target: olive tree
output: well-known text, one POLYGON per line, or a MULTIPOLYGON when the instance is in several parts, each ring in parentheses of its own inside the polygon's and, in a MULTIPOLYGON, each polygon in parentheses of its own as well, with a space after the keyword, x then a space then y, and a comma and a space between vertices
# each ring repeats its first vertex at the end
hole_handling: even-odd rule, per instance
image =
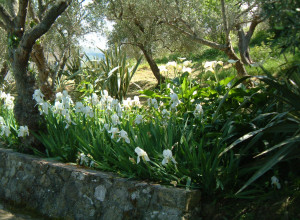
POLYGON ((159 69, 154 59, 154 54, 156 50, 157 45, 162 38, 161 37, 164 32, 161 19, 155 8, 155 2, 151 0, 140 1, 138 0, 108 0, 103 2, 102 2, 106 10, 105 16, 106 14, 107 19, 114 22, 114 28, 112 32, 109 37, 110 41, 134 46, 140 49, 149 65, 155 77, 159 83, 164 81, 164 77, 160 73, 159 69))
POLYGON ((3 84, 4 80, 5 77, 8 72, 9 68, 8 69, 7 56, 7 46, 6 42, 5 31, 1 29, 0 30, 0 49, 1 53, 0 62, 0 84, 3 84))
MULTIPOLYGON (((7 32, 8 44, 9 60, 12 64, 12 68, 16 84, 17 95, 14 110, 15 117, 19 125, 27 125, 30 130, 37 132, 39 129, 39 122, 40 116, 35 102, 32 98, 36 84, 36 81, 34 76, 28 69, 29 58, 36 41, 47 32, 55 21, 66 9, 70 4, 72 0, 61 0, 46 10, 37 24, 33 24, 31 28, 27 28, 26 24, 29 7, 28 9, 29 0, 12 0, 1 4, 0 5, 0 27, 7 32)), ((34 145, 35 141, 32 135, 24 140, 24 144, 29 144, 34 145)), ((38 0, 38 4, 42 2, 42 0, 38 0)))
POLYGON ((214 0, 210 1, 200 0, 192 0, 186 1, 170 0, 166 1, 162 0, 156 0, 157 5, 156 8, 160 11, 163 20, 165 24, 178 31, 178 33, 185 35, 192 41, 224 52, 229 58, 235 61, 235 67, 239 76, 247 75, 247 73, 244 65, 252 63, 249 53, 249 44, 252 36, 258 24, 263 21, 263 16, 262 18, 259 2, 252 0, 243 1, 237 0, 226 1, 224 0, 214 0), (233 35, 236 37, 240 55, 239 57, 233 47, 233 35))
MULTIPOLYGON (((84 0, 73 0, 71 5, 66 10, 56 21, 45 35, 39 39, 39 43, 35 44, 32 51, 31 56, 39 75, 38 80, 38 87, 40 88, 46 99, 53 99, 56 85, 56 77, 63 71, 68 60, 74 53, 74 51, 78 50, 79 38, 90 31, 91 28, 83 24, 88 15, 88 11, 83 5, 84 0)), ((29 0, 29 12, 30 24, 33 25, 40 22, 48 8, 54 5, 53 1, 39 1, 29 0)))

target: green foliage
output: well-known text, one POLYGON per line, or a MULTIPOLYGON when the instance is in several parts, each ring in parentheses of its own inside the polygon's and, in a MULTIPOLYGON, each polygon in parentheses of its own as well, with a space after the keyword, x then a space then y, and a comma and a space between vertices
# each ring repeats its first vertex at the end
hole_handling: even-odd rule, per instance
POLYGON ((104 80, 101 88, 108 90, 109 94, 118 99, 122 101, 125 97, 128 90, 130 81, 136 72, 139 65, 141 63, 142 57, 139 58, 137 62, 134 66, 129 66, 126 54, 115 44, 115 47, 108 51, 102 51, 105 57, 103 61, 100 61, 100 68, 103 72, 104 76, 104 80))
POLYGON ((20 39, 15 35, 13 34, 9 36, 8 39, 8 47, 11 48, 15 48, 19 45, 20 39))
MULTIPOLYGON (((78 151, 78 142, 76 138, 71 131, 73 129, 66 129, 66 125, 64 122, 64 117, 60 116, 56 117, 51 110, 50 113, 45 117, 47 124, 47 132, 43 133, 35 134, 36 138, 45 146, 46 150, 45 155, 46 157, 55 158, 61 161, 66 162, 76 162, 77 155, 78 151)), ((70 125, 73 126, 75 125, 70 125)))
POLYGON ((213 49, 208 49, 204 50, 201 54, 201 59, 204 60, 216 60, 219 58, 217 57, 221 57, 224 56, 223 52, 219 50, 213 49))
POLYGON ((111 96, 117 99, 122 101, 125 97, 129 87, 130 82, 132 78, 136 72, 138 67, 142 60, 141 56, 134 65, 130 65, 125 52, 123 52, 121 48, 115 45, 115 47, 106 51, 102 50, 100 51, 104 54, 104 58, 100 60, 91 60, 87 57, 87 61, 85 62, 85 66, 83 67, 72 76, 69 78, 74 78, 78 76, 82 79, 77 88, 83 95, 83 96, 92 94, 94 92, 98 93, 102 90, 107 90, 111 96))
POLYGON ((155 62, 158 64, 165 64, 169 62, 169 59, 165 56, 161 57, 163 58, 159 58, 155 59, 155 62))
POLYGON ((265 44, 265 45, 269 43, 270 43, 270 42, 272 38, 272 33, 271 33, 268 31, 264 30, 260 30, 260 31, 255 32, 253 37, 252 38, 250 43, 250 47, 259 46, 263 44, 265 44))
POLYGON ((16 148, 19 143, 19 141, 17 137, 18 132, 17 129, 17 124, 12 111, 8 110, 3 106, 3 102, 1 100, 0 109, 0 116, 4 119, 4 123, 2 122, 0 122, 0 134, 1 132, 0 141, 1 147, 3 147, 16 148), (7 126, 11 132, 9 135, 6 135, 4 131, 4 126, 7 126))
MULTIPOLYGON (((247 164, 241 173, 252 173, 252 175, 244 185, 240 189, 237 193, 241 192, 256 180, 265 174, 276 165, 284 160, 290 162, 295 158, 299 158, 300 156, 298 147, 300 142, 299 135, 299 129, 300 123, 299 119, 300 105, 294 101, 300 99, 299 74, 295 72, 286 80, 280 81, 270 76, 259 76, 254 78, 264 83, 268 86, 264 93, 263 102, 259 102, 256 109, 255 102, 262 98, 260 90, 252 95, 242 103, 241 107, 237 108, 221 130, 228 131, 223 134, 228 137, 236 136, 236 132, 239 128, 236 123, 233 123, 232 119, 245 111, 249 112, 250 116, 247 121, 243 122, 248 124, 250 129, 228 146, 220 155, 221 156, 227 152, 233 150, 240 155, 240 161, 247 164), (247 103, 252 103, 248 108, 247 103)), ((222 98, 225 101, 229 92, 222 98)), ((233 88, 238 85, 240 81, 231 87, 233 88)), ((246 80, 241 78, 241 81, 246 80)), ((223 102, 219 104, 222 106, 223 102)))
POLYGON ((262 62, 267 60, 271 57, 272 53, 271 55, 272 50, 270 49, 269 45, 267 45, 263 42, 258 46, 256 46, 252 47, 250 51, 251 57, 255 62, 262 62))
POLYGON ((263 11, 268 18, 270 23, 271 29, 275 34, 274 39, 274 45, 278 45, 282 50, 283 53, 287 49, 295 52, 296 47, 299 51, 300 41, 299 42, 300 37, 299 33, 300 27, 300 14, 298 10, 300 6, 298 1, 293 0, 289 0, 275 1, 268 0, 266 1, 262 1, 263 5, 263 11))
MULTIPOLYGON (((289 77, 285 81, 279 82, 275 78, 263 76, 256 77, 256 87, 248 88, 241 83, 244 79, 234 82, 233 77, 215 82, 209 82, 205 87, 196 80, 190 78, 187 72, 161 85, 160 89, 155 91, 146 90, 141 93, 149 99, 150 106, 125 105, 120 109, 116 103, 111 106, 112 100, 102 91, 101 102, 95 94, 85 98, 82 108, 77 102, 75 108, 71 103, 67 109, 61 109, 59 99, 45 117, 47 124, 47 133, 35 134, 46 147, 46 156, 57 158, 63 161, 73 162, 77 161, 83 165, 114 172, 128 178, 135 178, 148 179, 162 184, 175 185, 188 188, 200 188, 206 196, 227 195, 231 197, 248 198, 254 198, 264 191, 264 182, 269 180, 272 174, 271 170, 280 170, 283 164, 288 163, 293 167, 295 159, 299 159, 299 104, 292 100, 298 100, 300 92, 298 75, 287 71, 289 77), (149 160, 142 156, 138 162, 136 148, 140 148, 147 153, 149 160), (167 164, 163 164, 165 150, 170 150, 172 154, 167 164), (152 104, 153 99, 162 104, 156 106, 152 104), (136 122, 138 114, 142 117, 142 121, 136 122), (114 121, 117 114, 120 122, 114 121), (127 134, 122 136, 121 131, 127 134)), ((62 96, 61 103, 66 102, 68 96, 62 96)), ((277 172, 279 179, 284 174, 277 172)))

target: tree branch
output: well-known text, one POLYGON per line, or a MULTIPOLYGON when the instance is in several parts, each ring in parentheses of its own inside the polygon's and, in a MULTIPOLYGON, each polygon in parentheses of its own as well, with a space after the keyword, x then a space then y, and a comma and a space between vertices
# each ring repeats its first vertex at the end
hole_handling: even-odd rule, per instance
POLYGON ((5 25, 6 29, 13 29, 13 24, 11 16, 10 16, 2 5, 0 5, 0 17, 2 20, 2 21, 5 25))
POLYGON ((4 29, 5 31, 6 29, 6 28, 5 24, 1 21, 0 22, 0 28, 4 29))
POLYGON ((19 8, 17 16, 17 22, 16 26, 19 28, 22 28, 24 32, 25 22, 27 13, 28 1, 30 0, 19 0, 19 8))
POLYGON ((258 16, 255 16, 250 25, 249 31, 247 33, 245 37, 246 37, 246 40, 249 45, 249 43, 251 38, 254 32, 256 27, 262 20, 260 20, 258 16))
POLYGON ((44 5, 42 0, 38 0, 38 16, 40 20, 42 20, 43 14, 44 13, 46 9, 45 5, 44 5))
POLYGON ((225 4, 224 0, 221 0, 222 15, 223 23, 225 32, 226 36, 225 34, 226 39, 226 43, 229 43, 230 41, 230 34, 229 36, 230 31, 228 25, 228 21, 226 15, 225 4))
POLYGON ((68 0, 64 1, 61 1, 57 4, 53 6, 52 7, 38 25, 26 32, 21 42, 21 46, 27 48, 32 48, 32 47, 37 39, 47 32, 55 21, 66 9, 70 4, 72 0, 68 0))
POLYGON ((210 47, 216 49, 223 51, 225 51, 227 49, 226 45, 219 44, 205 39, 198 36, 197 35, 195 32, 191 33, 190 33, 185 30, 181 28, 176 25, 169 23, 167 23, 167 24, 176 29, 183 34, 192 40, 196 42, 210 47))
POLYGON ((256 5, 257 7, 257 5, 255 2, 254 4, 250 6, 235 17, 235 21, 236 20, 246 13, 247 13, 252 10, 256 5))
POLYGON ((9 11, 11 16, 14 17, 16 17, 16 11, 17 9, 16 4, 16 0, 10 0, 8 6, 9 11))
POLYGON ((35 12, 33 8, 32 1, 33 0, 30 0, 29 3, 28 7, 28 11, 30 16, 33 20, 34 22, 38 24, 39 22, 40 24, 40 21, 38 17, 37 17, 35 12))

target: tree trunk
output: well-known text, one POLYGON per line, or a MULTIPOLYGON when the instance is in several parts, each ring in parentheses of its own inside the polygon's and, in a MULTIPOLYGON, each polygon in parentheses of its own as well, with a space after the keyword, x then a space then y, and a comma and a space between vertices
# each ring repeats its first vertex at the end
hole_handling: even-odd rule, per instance
POLYGON ((238 45, 242 62, 245 64, 249 65, 253 62, 250 56, 250 51, 249 47, 250 41, 258 24, 262 21, 259 16, 255 16, 252 21, 249 28, 248 32, 245 35, 245 33, 241 25, 242 24, 237 24, 236 27, 238 34, 238 45))
MULTIPOLYGON (((27 68, 30 54, 30 50, 27 50, 21 47, 16 48, 18 49, 14 49, 13 54, 14 58, 13 60, 12 67, 15 79, 17 92, 18 96, 16 98, 14 109, 14 114, 17 121, 19 125, 28 125, 29 130, 37 133, 40 129, 39 123, 41 118, 35 101, 32 97, 35 89, 35 79, 33 75, 31 75, 27 68)), ((30 146, 38 149, 42 148, 32 134, 28 135, 30 136, 22 139, 24 146, 30 146)))
MULTIPOLYGON (((29 0, 18 0, 18 11, 9 14, 1 3, 0 6, 0 27, 5 29, 11 42, 8 44, 10 60, 12 61, 12 68, 16 83, 17 95, 14 108, 14 112, 17 123, 21 126, 28 125, 29 131, 37 133, 40 129, 40 116, 37 105, 32 97, 35 89, 35 78, 27 69, 31 51, 37 40, 48 31, 57 18, 65 11, 67 7, 71 4, 72 0, 64 0, 59 1, 49 9, 45 15, 38 24, 27 30, 26 30, 26 20, 29 0)), ((30 146, 39 149, 43 148, 38 143, 37 139, 32 134, 28 137, 22 138, 23 144, 26 147, 30 146)), ((42 1, 38 2, 42 4, 42 1)))
POLYGON ((252 58, 251 60, 250 54, 249 45, 246 44, 244 40, 239 40, 238 46, 242 62, 245 64, 250 65, 252 62, 252 58))
POLYGON ((239 58, 234 51, 232 46, 230 44, 227 49, 225 51, 226 54, 229 58, 230 59, 237 61, 235 64, 235 68, 237 71, 238 78, 239 77, 243 77, 248 75, 243 62, 240 58, 239 60, 239 58))
POLYGON ((48 80, 51 75, 51 70, 48 65, 46 59, 44 55, 44 50, 42 45, 36 43, 33 48, 33 53, 32 51, 31 56, 33 60, 37 66, 39 74, 39 79, 38 83, 39 88, 44 95, 46 100, 53 100, 54 98, 54 93, 53 89, 48 80))
POLYGON ((145 48, 141 47, 140 48, 142 51, 151 69, 151 70, 153 73, 158 82, 158 85, 164 82, 165 81, 165 77, 160 74, 160 71, 156 63, 153 58, 150 54, 145 48))
POLYGON ((249 41, 243 31, 242 28, 239 28, 238 31, 238 45, 239 51, 241 58, 241 59, 244 64, 250 65, 252 62, 250 55, 249 45, 249 41))
POLYGON ((5 61, 4 60, 3 65, 0 71, 0 83, 2 84, 4 81, 5 77, 7 74, 9 70, 7 61, 5 61))

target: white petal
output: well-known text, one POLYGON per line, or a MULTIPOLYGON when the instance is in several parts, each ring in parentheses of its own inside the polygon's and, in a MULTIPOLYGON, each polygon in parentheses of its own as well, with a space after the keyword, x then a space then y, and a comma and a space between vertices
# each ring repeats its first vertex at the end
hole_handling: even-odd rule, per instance
POLYGON ((150 160, 147 154, 143 157, 146 161, 150 161, 150 160))
POLYGON ((162 162, 162 165, 166 165, 168 161, 165 157, 162 162))

